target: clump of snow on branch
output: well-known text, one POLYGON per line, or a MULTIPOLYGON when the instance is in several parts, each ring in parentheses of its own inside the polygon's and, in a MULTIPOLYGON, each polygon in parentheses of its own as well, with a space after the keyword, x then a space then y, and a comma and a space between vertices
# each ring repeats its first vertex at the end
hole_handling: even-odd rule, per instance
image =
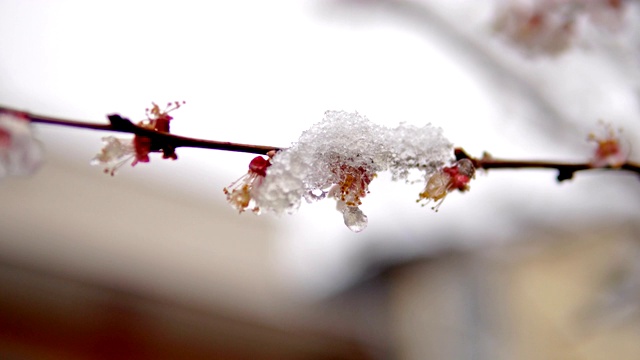
POLYGON ((18 176, 29 175, 37 171, 42 163, 43 157, 43 151, 39 142, 34 139, 31 129, 30 121, 26 117, 22 116, 18 113, 0 112, 0 178, 8 176, 18 176))
POLYGON ((316 124, 302 134, 298 141, 289 148, 274 155, 263 180, 250 191, 257 207, 280 214, 285 212, 291 213, 297 210, 303 198, 310 202, 328 197, 336 199, 338 211, 343 213, 345 224, 354 231, 361 231, 366 227, 367 219, 360 209, 361 201, 369 192, 368 186, 380 171, 390 171, 395 180, 409 180, 411 172, 420 172, 422 177, 428 177, 452 159, 452 145, 442 134, 442 130, 430 125, 419 127, 403 124, 395 128, 387 128, 373 123, 360 114, 341 111, 327 111, 323 121, 316 124))

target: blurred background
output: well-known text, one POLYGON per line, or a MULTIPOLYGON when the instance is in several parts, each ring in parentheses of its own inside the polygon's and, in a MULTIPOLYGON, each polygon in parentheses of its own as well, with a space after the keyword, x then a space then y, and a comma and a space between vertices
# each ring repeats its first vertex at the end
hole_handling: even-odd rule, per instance
MULTIPOLYGON (((46 163, 34 177, 2 179, 0 190, 0 358, 19 359, 206 358, 247 359, 637 359, 640 354, 640 186, 634 174, 592 171, 558 184, 553 171, 497 170, 477 175, 468 193, 449 195, 438 213, 414 203, 424 184, 394 183, 383 173, 373 183, 361 209, 369 216, 369 228, 358 234, 348 231, 331 201, 305 205, 292 216, 239 214, 226 203, 222 189, 245 173, 252 155, 195 149, 178 149, 178 162, 152 157, 150 164, 123 167, 114 178, 89 165, 107 133, 34 124, 34 131, 46 150, 46 163)), ((634 1, 572 1, 577 4, 600 4, 604 19, 586 11, 575 20, 562 47, 530 52, 526 47, 558 36, 536 37, 540 24, 527 17, 515 35, 499 19, 519 19, 510 7, 523 1, 421 0, 302 0, 210 2, 0 0, 0 104, 39 114, 106 124, 105 115, 116 112, 138 121, 152 102, 187 101, 173 114, 172 133, 207 139, 286 147, 329 110, 357 111, 382 125, 431 123, 444 129, 444 135, 476 157, 487 151, 499 158, 588 161, 594 149, 585 139, 601 119, 623 129, 632 160, 638 161, 640 54, 639 5, 634 1)))

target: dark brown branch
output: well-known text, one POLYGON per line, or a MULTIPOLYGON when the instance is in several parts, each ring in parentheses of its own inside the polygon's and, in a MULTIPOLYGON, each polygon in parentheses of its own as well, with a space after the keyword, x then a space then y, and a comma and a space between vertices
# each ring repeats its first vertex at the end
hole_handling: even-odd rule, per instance
POLYGON ((147 137, 158 143, 175 148, 182 147, 186 147, 210 149, 241 152, 265 155, 270 151, 279 151, 280 147, 245 144, 207 140, 185 137, 157 131, 145 128, 132 123, 129 119, 124 118, 117 114, 108 115, 109 124, 100 124, 68 120, 33 114, 20 111, 2 106, 0 106, 0 112, 7 112, 18 113, 28 118, 34 123, 65 126, 87 129, 128 133, 147 137))
POLYGON ((554 169, 558 171, 557 181, 562 181, 571 179, 576 172, 587 170, 622 170, 634 172, 640 176, 640 165, 628 162, 618 167, 594 167, 588 163, 563 163, 543 161, 521 161, 496 159, 486 154, 481 158, 474 158, 469 155, 461 148, 455 148, 455 155, 457 160, 463 159, 467 159, 471 160, 477 169, 512 169, 525 168, 554 169))
MULTIPOLYGON (((1 106, 0 111, 18 113, 28 118, 35 123, 73 127, 87 129, 128 133, 150 138, 154 143, 163 145, 156 150, 165 147, 171 148, 186 147, 241 152, 265 155, 271 151, 277 151, 282 149, 277 147, 234 143, 199 139, 179 136, 146 128, 135 124, 117 114, 108 115, 109 124, 98 124, 68 120, 32 114, 1 106)), ((523 161, 496 159, 486 154, 479 158, 475 158, 469 155, 461 148, 455 148, 456 160, 465 159, 471 160, 477 169, 529 169, 533 168, 546 169, 554 169, 558 171, 557 181, 570 180, 576 172, 588 170, 622 170, 634 172, 640 176, 640 165, 628 162, 618 167, 608 167, 602 168, 594 167, 588 163, 562 163, 543 161, 523 161)))
POLYGON ((131 121, 116 114, 112 114, 107 116, 111 123, 110 130, 130 133, 150 138, 155 141, 175 148, 182 147, 187 147, 220 150, 250 153, 265 155, 270 151, 277 151, 281 149, 277 147, 267 146, 215 141, 211 140, 205 140, 180 136, 156 131, 135 125, 131 121))

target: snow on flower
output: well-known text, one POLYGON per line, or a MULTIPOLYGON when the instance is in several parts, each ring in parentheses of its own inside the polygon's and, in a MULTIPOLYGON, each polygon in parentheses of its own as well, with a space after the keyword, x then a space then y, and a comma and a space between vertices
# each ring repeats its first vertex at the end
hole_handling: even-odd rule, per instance
POLYGON ((28 118, 17 113, 7 112, 0 112, 0 178, 8 176, 18 176, 29 175, 33 173, 42 165, 43 153, 40 143, 33 138, 32 132, 28 118))
POLYGON ((442 130, 429 125, 418 127, 402 124, 395 128, 388 128, 374 124, 365 117, 358 114, 341 111, 327 111, 323 121, 314 125, 302 134, 298 141, 289 148, 278 152, 272 159, 263 181, 252 193, 256 203, 260 208, 279 214, 285 212, 291 213, 297 210, 303 198, 310 202, 328 197, 336 200, 337 204, 336 208, 343 214, 345 224, 352 230, 357 232, 366 228, 367 218, 359 208, 364 197, 369 193, 368 186, 379 171, 390 171, 395 180, 408 180, 412 172, 416 170, 429 175, 451 160, 452 154, 452 146, 442 135, 442 130))
POLYGON ((336 176, 336 184, 332 186, 328 193, 329 197, 335 198, 337 202, 336 209, 343 214, 344 222, 347 227, 355 232, 362 231, 367 226, 368 220, 367 216, 358 208, 362 204, 361 199, 369 193, 368 186, 376 175, 368 169, 362 166, 356 168, 350 165, 342 164, 333 168, 332 171, 336 176))

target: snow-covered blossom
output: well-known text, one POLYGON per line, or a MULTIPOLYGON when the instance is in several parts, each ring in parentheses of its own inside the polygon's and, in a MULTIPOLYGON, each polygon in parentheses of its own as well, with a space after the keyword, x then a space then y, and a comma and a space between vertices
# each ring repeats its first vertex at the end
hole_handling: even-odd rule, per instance
POLYGON ((437 211, 449 192, 458 190, 463 192, 469 190, 469 183, 475 174, 475 168, 471 160, 467 159, 461 159, 451 166, 445 167, 430 177, 423 192, 419 194, 419 198, 416 202, 423 202, 423 206, 432 201, 437 202, 431 209, 437 211))
POLYGON ((621 129, 616 130, 609 124, 602 122, 600 124, 602 130, 599 135, 593 132, 589 134, 588 139, 590 141, 596 143, 597 146, 590 162, 591 166, 596 168, 607 167, 617 168, 622 166, 627 160, 629 153, 627 146, 620 139, 621 129))
POLYGON ((366 227, 367 218, 360 209, 361 201, 369 192, 368 186, 380 171, 390 171, 395 180, 408 180, 411 172, 418 170, 429 176, 452 158, 452 146, 442 135, 441 129, 428 125, 419 127, 403 124, 395 128, 389 128, 377 125, 357 113, 351 113, 340 111, 327 111, 323 121, 316 124, 302 134, 297 143, 275 155, 260 186, 253 191, 253 197, 260 208, 277 213, 294 212, 300 205, 303 198, 310 202, 328 197, 337 200, 337 208, 343 215, 345 223, 351 230, 360 231, 366 227))
MULTIPOLYGON (((127 139, 110 136, 102 138, 105 145, 101 150, 91 161, 91 165, 97 165, 104 166, 104 172, 113 176, 121 166, 130 161, 133 167, 138 163, 146 163, 150 161, 149 152, 163 152, 163 159, 177 159, 174 147, 164 144, 154 144, 151 138, 139 135, 135 135, 133 138, 127 139)), ((155 131, 169 133, 170 129, 170 121, 174 118, 168 113, 181 107, 185 102, 180 102, 177 101, 168 103, 163 111, 156 103, 152 103, 152 107, 146 109, 146 113, 147 119, 138 122, 138 126, 155 131)))
POLYGON ((254 213, 260 213, 260 208, 255 204, 253 193, 261 184, 265 178, 267 169, 270 165, 270 160, 266 159, 261 156, 257 156, 250 162, 248 172, 237 180, 232 183, 229 187, 223 189, 229 203, 236 209, 241 212, 250 207, 254 213))
POLYGON ((368 186, 376 175, 375 173, 371 173, 367 168, 361 166, 357 168, 346 164, 342 164, 331 170, 336 174, 337 183, 331 187, 328 193, 329 197, 335 198, 337 202, 336 209, 343 214, 344 221, 346 226, 353 231, 358 232, 364 230, 368 222, 368 218, 364 214, 358 207, 362 204, 361 199, 369 193, 368 186))
POLYGON ((43 153, 40 143, 33 138, 30 122, 26 116, 11 112, 0 112, 0 178, 8 176, 18 176, 29 175, 33 173, 42 165, 43 153))
POLYGON ((624 0, 510 0, 499 9, 494 24, 494 30, 529 55, 536 55, 541 54, 556 55, 568 49, 576 40, 580 31, 579 24, 583 22, 606 31, 618 30, 622 25, 625 7, 624 0))

